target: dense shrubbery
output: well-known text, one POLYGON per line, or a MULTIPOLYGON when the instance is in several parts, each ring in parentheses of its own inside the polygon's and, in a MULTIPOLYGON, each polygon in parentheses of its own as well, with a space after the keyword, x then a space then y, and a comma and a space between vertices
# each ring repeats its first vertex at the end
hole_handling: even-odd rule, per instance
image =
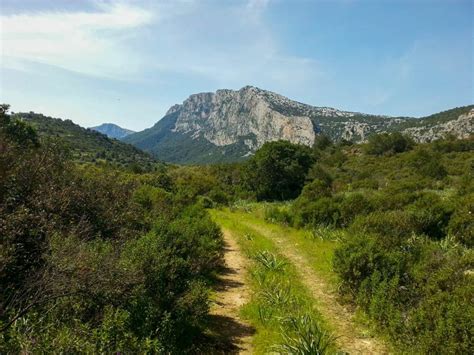
POLYGON ((412 139, 397 132, 393 133, 386 133, 375 135, 370 136, 367 144, 365 149, 368 154, 378 155, 387 154, 392 154, 404 152, 409 150, 413 148, 414 143, 412 139))
POLYGON ((416 145, 410 140, 396 134, 373 137, 362 152, 358 147, 343 148, 323 140, 315 146, 316 163, 307 174, 307 181, 300 195, 292 204, 267 206, 265 210, 265 218, 270 221, 315 229, 322 227, 345 228, 349 233, 335 254, 334 267, 342 282, 341 290, 366 312, 393 340, 400 349, 418 353, 472 353, 472 307, 474 255, 471 249, 474 243, 474 187, 472 182, 473 140, 457 140, 450 137, 433 143, 416 145))
POLYGON ((344 291, 349 292, 360 306, 401 346, 415 353, 469 353, 472 348, 472 321, 471 317, 473 310, 471 297, 474 290, 471 273, 474 266, 474 253, 448 241, 439 243, 418 237, 404 238, 381 234, 360 234, 346 241, 335 255, 334 266, 343 281, 344 291))
POLYGON ((222 262, 222 241, 219 229, 210 219, 204 209, 195 203, 196 195, 188 196, 163 173, 136 175, 104 166, 78 166, 69 162, 59 141, 40 142, 33 129, 2 114, 0 130, 0 301, 0 352, 13 353, 85 352, 90 353, 116 352, 135 353, 155 352, 182 353, 196 348, 195 340, 205 327, 208 308, 208 286, 211 275, 222 262))

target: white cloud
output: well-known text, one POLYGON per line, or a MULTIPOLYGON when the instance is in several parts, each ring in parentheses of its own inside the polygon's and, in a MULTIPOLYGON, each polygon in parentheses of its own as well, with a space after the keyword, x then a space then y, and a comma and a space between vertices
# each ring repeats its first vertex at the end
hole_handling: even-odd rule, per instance
POLYGON ((8 15, 0 17, 1 27, 2 56, 7 56, 31 60, 58 66, 67 69, 90 74, 105 75, 114 75, 119 70, 133 70, 139 59, 132 54, 126 58, 123 57, 124 49, 121 45, 123 37, 128 31, 150 23, 153 17, 151 13, 141 8, 124 3, 109 4, 98 2, 94 12, 40 12, 8 15))
MULTIPOLYGON (((218 87, 236 87, 251 84, 274 90, 291 89, 315 80, 321 73, 320 65, 314 60, 290 55, 282 48, 278 38, 264 20, 271 4, 270 0, 252 0, 237 2, 178 0, 105 2, 101 0, 94 0, 95 8, 89 12, 44 12, 24 13, 0 16, 1 26, 2 56, 25 59, 32 62, 38 62, 85 74, 118 79, 154 81, 173 80, 174 75, 192 81, 202 80, 207 85, 218 87)), ((4 58, 2 65, 12 67, 15 63, 4 58)), ((17 63, 16 67, 25 66, 23 62, 17 63)))

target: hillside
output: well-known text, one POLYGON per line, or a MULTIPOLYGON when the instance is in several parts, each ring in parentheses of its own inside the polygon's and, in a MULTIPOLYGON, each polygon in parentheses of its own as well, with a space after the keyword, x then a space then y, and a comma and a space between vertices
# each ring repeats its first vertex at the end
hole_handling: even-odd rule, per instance
POLYGON ((161 160, 179 163, 207 163, 240 161, 251 155, 266 142, 280 140, 311 146, 317 134, 324 134, 336 141, 343 139, 355 142, 363 142, 372 134, 386 132, 401 131, 410 135, 417 141, 424 142, 439 138, 448 132, 460 137, 466 137, 473 132, 472 113, 458 120, 459 116, 467 113, 473 106, 455 109, 421 119, 405 117, 392 117, 344 111, 328 107, 317 107, 294 101, 275 93, 250 86, 237 90, 219 90, 215 93, 203 93, 192 95, 181 104, 172 106, 163 118, 150 128, 127 136, 123 140, 149 152, 161 160))
POLYGON ((401 123, 399 130, 415 138, 416 142, 428 142, 442 138, 447 134, 453 135, 459 138, 467 138, 474 133, 474 105, 460 107, 445 111, 421 118, 418 120, 401 123))
POLYGON ((113 163, 125 165, 133 164, 144 165, 149 165, 157 161, 150 155, 131 145, 127 144, 115 139, 112 139, 103 134, 93 130, 84 128, 74 123, 70 120, 63 120, 58 118, 54 118, 31 112, 29 113, 15 113, 13 116, 17 118, 21 118, 35 127, 41 137, 60 138, 71 151, 74 159, 79 161, 88 162, 92 162, 100 160, 105 160, 113 163))
POLYGON ((121 127, 115 124, 111 123, 105 123, 98 126, 92 127, 89 128, 92 130, 97 131, 103 134, 104 134, 110 138, 120 139, 125 137, 130 134, 135 133, 134 131, 127 129, 121 127))

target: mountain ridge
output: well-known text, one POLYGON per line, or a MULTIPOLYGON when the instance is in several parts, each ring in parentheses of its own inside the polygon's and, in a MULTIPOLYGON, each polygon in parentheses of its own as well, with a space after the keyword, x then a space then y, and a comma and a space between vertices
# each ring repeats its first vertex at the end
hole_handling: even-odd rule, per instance
POLYGON ((110 138, 121 139, 133 133, 137 133, 135 131, 123 128, 113 123, 102 123, 102 124, 98 126, 90 127, 89 129, 100 132, 101 133, 106 135, 110 138))
MULTIPOLYGON (((318 107, 295 101, 276 93, 251 86, 245 86, 239 90, 221 89, 214 92, 205 92, 190 95, 183 103, 174 105, 169 108, 164 117, 153 126, 143 131, 128 135, 123 140, 149 152, 161 160, 177 163, 203 163, 239 161, 252 154, 266 142, 283 139, 291 142, 311 146, 317 134, 324 134, 336 141, 343 139, 355 142, 364 142, 371 134, 397 131, 411 135, 416 140, 423 142, 438 138, 450 132, 460 137, 473 132, 473 113, 469 114, 474 105, 467 106, 457 109, 453 109, 458 116, 449 118, 448 122, 441 122, 436 118, 437 114, 418 119, 413 117, 396 117, 347 111, 325 106, 318 107), (457 124, 449 123, 463 114, 468 115, 457 124)), ((448 117, 448 111, 441 113, 448 117)))

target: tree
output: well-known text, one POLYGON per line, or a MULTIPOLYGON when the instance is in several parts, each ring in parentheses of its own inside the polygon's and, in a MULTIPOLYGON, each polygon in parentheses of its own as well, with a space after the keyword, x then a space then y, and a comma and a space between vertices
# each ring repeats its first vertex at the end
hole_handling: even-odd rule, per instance
POLYGON ((248 186, 255 191, 258 200, 284 200, 296 198, 300 193, 304 185, 305 179, 309 169, 312 165, 314 161, 309 147, 295 144, 286 141, 266 142, 248 162, 246 168, 246 178, 248 186))

